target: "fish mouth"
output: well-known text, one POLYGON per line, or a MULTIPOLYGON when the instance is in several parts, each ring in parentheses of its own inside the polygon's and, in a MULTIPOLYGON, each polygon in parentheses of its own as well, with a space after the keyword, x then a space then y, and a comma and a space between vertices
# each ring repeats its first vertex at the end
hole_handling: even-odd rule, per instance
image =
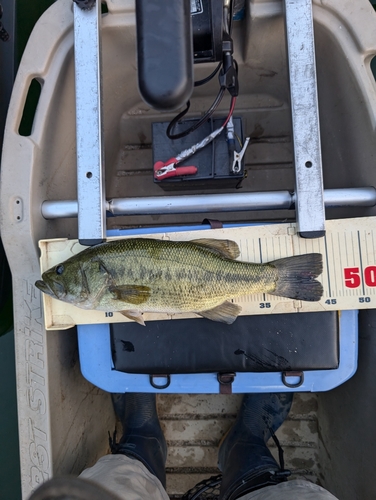
POLYGON ((57 287, 56 291, 51 288, 47 283, 42 280, 39 280, 35 282, 35 286, 44 293, 54 298, 58 298, 58 299, 65 295, 64 287, 59 283, 54 282, 55 287, 57 287))
POLYGON ((53 297, 56 297, 55 294, 46 283, 42 280, 39 280, 35 282, 35 286, 44 293, 53 297))

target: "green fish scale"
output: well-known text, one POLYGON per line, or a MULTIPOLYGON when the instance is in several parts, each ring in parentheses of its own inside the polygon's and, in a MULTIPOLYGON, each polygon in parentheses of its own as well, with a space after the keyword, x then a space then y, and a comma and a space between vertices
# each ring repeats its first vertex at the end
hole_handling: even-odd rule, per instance
MULTIPOLYGON (((81 258, 99 258, 112 278, 113 286, 132 285, 150 287, 150 296, 146 301, 133 308, 142 311, 185 312, 208 310, 222 303, 226 300, 251 293, 266 293, 274 290, 277 277, 275 266, 246 263, 225 258, 208 248, 189 242, 175 242, 146 239, 134 239, 118 240, 88 249, 77 256, 81 258)), ((103 296, 98 308, 104 309, 119 310, 132 307, 113 299, 112 294, 107 293, 103 296)))

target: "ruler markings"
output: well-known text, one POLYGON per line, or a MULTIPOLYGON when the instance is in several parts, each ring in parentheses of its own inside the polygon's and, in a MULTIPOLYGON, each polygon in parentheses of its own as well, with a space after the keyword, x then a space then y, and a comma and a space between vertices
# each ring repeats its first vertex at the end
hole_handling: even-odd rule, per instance
MULTIPOLYGON (((342 256, 341 252, 339 252, 340 268, 341 270, 342 268, 342 256)), ((341 234, 337 233, 338 246, 339 250, 341 248, 340 245, 340 235, 341 234)), ((332 234, 332 238, 333 240, 333 236, 332 234)), ((341 279, 342 281, 342 277, 341 275, 341 279)), ((337 287, 337 284, 336 285, 337 287)))
POLYGON ((300 245, 300 238, 297 240, 295 240, 296 249, 296 253, 300 255, 302 253, 300 245))
POLYGON ((346 260, 346 267, 348 267, 349 266, 348 259, 347 241, 346 237, 346 234, 345 232, 344 237, 345 250, 346 260))
MULTIPOLYGON (((345 255, 346 265, 348 268, 349 256, 347 248, 347 239, 345 234, 342 234, 341 239, 341 243, 345 248, 345 255)), ((344 295, 346 298, 349 294, 348 291, 349 291, 347 287, 345 290, 344 288, 344 295)), ((342 279, 342 267, 341 269, 341 283, 345 283, 344 282, 342 279)), ((331 257, 334 258, 334 256, 331 257)), ((333 253, 333 248, 332 251, 333 253)))
MULTIPOLYGON (((374 254, 371 253, 371 237, 370 239, 371 233, 368 233, 367 235, 367 230, 364 230, 364 239, 366 250, 366 264, 367 266, 376 264, 375 263, 375 258, 374 254)), ((364 258, 363 261, 364 263, 364 258)))
MULTIPOLYGON (((333 259, 333 254, 335 246, 333 235, 331 232, 331 242, 332 254, 333 268, 334 272, 332 276, 332 283, 334 277, 334 283, 335 289, 334 294, 337 295, 338 291, 341 287, 338 286, 337 277, 337 259, 333 259)), ((342 248, 341 247, 341 244, 339 234, 338 235, 338 249, 342 248)), ((340 265, 342 269, 342 261, 341 259, 340 264, 340 265)), ((340 258, 341 258, 341 252, 339 252, 340 258)))
MULTIPOLYGON (((372 259, 372 263, 373 265, 376 264, 376 257, 375 246, 374 235, 374 231, 371 231, 370 236, 371 234, 372 248, 372 254, 371 252, 372 259)), ((376 290, 375 288, 371 291, 373 291, 373 295, 376 295, 376 290)))
MULTIPOLYGON (((368 233, 366 228, 364 231, 364 242, 366 249, 366 259, 363 258, 363 265, 365 261, 365 268, 370 267, 374 267, 375 265, 375 256, 374 251, 372 254, 371 251, 371 241, 372 243, 372 249, 373 247, 373 239, 372 241, 373 231, 368 233)), ((375 295, 375 288, 371 282, 371 286, 366 283, 367 287, 367 294, 374 295, 375 295)), ((362 277, 365 279, 365 276, 362 277)))
MULTIPOLYGON (((263 263, 262 249, 261 238, 259 238, 259 245, 260 259, 260 263, 263 263)), ((265 293, 263 293, 262 296, 262 301, 265 302, 266 298, 265 293)), ((267 240, 265 241, 266 245, 266 253, 267 251, 267 240)))
MULTIPOLYGON (((376 216, 371 218, 351 220, 347 224, 344 220, 328 221, 327 233, 324 238, 309 240, 301 238, 296 234, 287 234, 288 225, 282 224, 265 228, 234 231, 228 230, 229 238, 238 241, 242 260, 264 263, 291 255, 301 255, 313 252, 320 252, 323 257, 324 265, 323 274, 318 278, 324 285, 324 294, 319 303, 307 303, 303 301, 301 312, 306 311, 360 309, 375 307, 376 291, 376 216), (231 238, 231 234, 239 235, 231 238)), ((258 293, 242 297, 234 301, 243 306, 243 314, 257 314, 297 312, 290 299, 275 296, 264 293, 258 293)), ((53 312, 48 324, 54 325, 66 318, 78 324, 93 321, 90 317, 80 315, 87 313, 79 309, 77 315, 68 308, 66 313, 64 307, 70 307, 62 302, 56 310, 48 303, 47 309, 53 312)), ((44 252, 45 258, 42 270, 53 266, 58 256, 61 261, 64 244, 61 249, 56 247, 57 243, 49 242, 44 252)), ((94 310, 95 322, 109 322, 102 318, 102 313, 94 310)), ((179 240, 179 234, 171 233, 171 239, 179 240)), ((78 243, 72 241, 69 252, 73 246, 78 243)), ((117 314, 113 321, 120 321, 117 314)), ((164 319, 153 315, 153 319, 164 319)))
MULTIPOLYGON (((347 242, 348 238, 347 239, 347 235, 345 232, 344 237, 346 244, 345 244, 347 260, 347 268, 349 265, 349 258, 347 242)), ((347 288, 346 289, 346 294, 347 296, 352 295, 352 291, 347 288)), ((351 237, 353 236, 351 235, 350 235, 351 237)))
POLYGON ((300 239, 296 240, 295 238, 294 243, 295 243, 294 248, 295 246, 294 251, 294 256, 295 254, 299 254, 301 253, 300 250, 300 239))
MULTIPOLYGON (((368 231, 364 230, 364 241, 365 251, 365 255, 363 255, 363 262, 365 266, 365 269, 370 263, 368 249, 367 232, 368 231)), ((374 289, 367 286, 367 295, 369 294, 373 295, 374 293, 374 289)), ((363 274, 362 273, 362 282, 364 278, 363 274)), ((360 244, 360 239, 359 241, 359 246, 360 244)))
MULTIPOLYGON (((347 235, 347 233, 344 234, 346 243, 348 238, 349 237, 350 239, 349 246, 347 246, 347 242, 346 244, 347 262, 347 268, 349 265, 349 259, 348 248, 351 247, 352 249, 352 262, 355 263, 355 251, 353 234, 351 231, 350 235, 347 235)), ((354 290, 348 290, 347 288, 347 295, 353 296, 354 294, 354 290)))
POLYGON ((356 259, 356 254, 358 250, 359 252, 359 235, 357 230, 354 234, 354 232, 351 232, 351 242, 352 250, 353 264, 351 265, 355 265, 356 259))
POLYGON ((360 231, 359 229, 358 234, 359 251, 362 257, 362 261, 365 268, 368 266, 369 262, 368 252, 367 237, 366 231, 360 231), (364 240, 363 242, 360 236, 361 233, 363 235, 364 232, 364 240))
POLYGON ((254 253, 253 257, 254 257, 253 261, 258 263, 259 261, 259 249, 257 247, 256 240, 254 240, 253 247, 253 251, 254 253))
POLYGON ((330 280, 329 263, 328 257, 327 240, 326 236, 325 234, 324 239, 325 252, 326 260, 327 277, 328 283, 328 292, 330 298, 331 296, 331 284, 330 280))
MULTIPOLYGON (((334 259, 334 255, 333 254, 335 246, 335 242, 332 234, 332 247, 330 253, 333 263, 335 267, 334 281, 336 285, 336 293, 338 293, 338 283, 342 283, 342 263, 337 261, 339 260, 338 259, 334 259), (339 268, 337 267, 340 266, 339 268)), ((340 240, 343 238, 339 238, 339 245, 346 245, 347 244, 340 240)), ((340 246, 338 247, 341 248, 340 246)))
MULTIPOLYGON (((361 261, 361 253, 360 244, 359 231, 356 231, 351 233, 352 242, 353 250, 353 264, 355 267, 357 259, 357 253, 358 255, 358 260, 360 259, 361 261)), ((361 286, 363 295, 365 294, 364 283, 362 278, 361 281, 362 285, 361 286)), ((351 290, 351 295, 354 296, 358 296, 357 292, 355 289, 351 290)), ((363 267, 361 263, 360 262, 361 272, 361 276, 363 275, 362 268, 363 267)))
POLYGON ((302 242, 300 238, 298 241, 298 245, 299 253, 300 254, 304 253, 302 248, 303 240, 302 242))
MULTIPOLYGON (((342 261, 344 266, 348 267, 348 256, 347 245, 347 241, 346 234, 343 234, 341 240, 342 238, 345 250, 344 258, 342 261), (346 259, 346 263, 344 262, 346 259)), ((347 297, 349 295, 347 287, 345 290, 344 288, 344 295, 347 297)), ((344 283, 343 279, 342 278, 342 283, 344 283)))
POLYGON ((360 270, 361 276, 362 290, 364 296, 365 294, 365 288, 363 276, 364 276, 363 269, 363 265, 361 249, 360 231, 359 230, 357 231, 358 241, 359 254, 360 264, 360 270))

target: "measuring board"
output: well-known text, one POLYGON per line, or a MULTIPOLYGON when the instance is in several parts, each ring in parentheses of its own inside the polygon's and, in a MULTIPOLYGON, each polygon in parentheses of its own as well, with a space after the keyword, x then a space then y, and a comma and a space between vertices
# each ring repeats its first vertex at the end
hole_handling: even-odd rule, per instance
MULTIPOLYGON (((324 291, 322 299, 318 302, 307 302, 278 297, 266 294, 255 294, 233 300, 242 307, 242 315, 342 310, 372 308, 376 308, 376 217, 330 220, 326 222, 326 236, 318 239, 303 239, 296 234, 296 225, 292 223, 175 232, 163 232, 155 234, 145 234, 108 238, 107 241, 123 238, 147 238, 183 241, 202 238, 229 239, 237 242, 241 252, 238 260, 259 263, 264 263, 288 256, 317 252, 323 255, 323 274, 317 279, 322 282, 324 291)), ((130 321, 119 313, 83 310, 43 294, 45 322, 47 329, 66 329, 75 325, 130 321)), ((60 263, 84 249, 76 240, 56 239, 54 240, 42 240, 38 243, 41 250, 41 273, 60 263)), ((144 313, 145 321, 199 317, 194 314, 176 314, 144 313)))

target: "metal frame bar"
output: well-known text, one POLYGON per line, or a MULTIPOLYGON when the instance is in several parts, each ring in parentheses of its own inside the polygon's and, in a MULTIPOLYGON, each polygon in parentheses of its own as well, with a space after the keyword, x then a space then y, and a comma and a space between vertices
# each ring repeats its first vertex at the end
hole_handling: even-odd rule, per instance
POLYGON ((85 245, 93 245, 104 240, 106 232, 106 223, 104 181, 104 165, 102 127, 101 70, 101 46, 100 41, 101 1, 97 0, 93 8, 84 10, 74 3, 75 75, 76 97, 76 126, 77 148, 77 181, 78 203, 78 232, 80 242, 85 245))
POLYGON ((304 237, 314 238, 325 235, 325 207, 333 206, 331 198, 335 198, 334 206, 374 206, 374 188, 334 190, 323 191, 321 152, 312 8, 312 0, 285 0, 287 50, 289 66, 296 183, 295 195, 286 191, 249 193, 120 199, 106 201, 104 190, 104 169, 102 132, 100 28, 101 14, 101 1, 96 0, 94 8, 84 10, 74 2, 76 99, 77 151, 77 179, 78 201, 43 202, 42 213, 45 218, 78 217, 78 231, 80 243, 91 245, 104 240, 106 231, 106 210, 115 215, 139 215, 173 213, 221 212, 226 211, 295 209, 299 234, 304 237))
MULTIPOLYGON (((114 199, 106 202, 105 207, 108 212, 115 216, 126 215, 184 214, 189 213, 230 212, 265 210, 287 210, 295 208, 296 195, 287 191, 276 191, 274 192, 198 195, 188 195, 114 199)), ((324 202, 326 208, 341 207, 371 207, 376 205, 376 189, 372 187, 362 187, 364 188, 328 189, 324 191, 324 202)), ((78 211, 78 202, 74 200, 63 200, 61 201, 45 201, 42 205, 42 214, 45 219, 52 219, 71 217, 77 217, 78 211)))
POLYGON ((285 13, 288 61, 290 81, 291 103, 294 149, 296 187, 296 214, 299 234, 303 237, 314 238, 323 236, 325 232, 325 218, 320 133, 317 88, 313 23, 312 0, 285 0, 285 13))

